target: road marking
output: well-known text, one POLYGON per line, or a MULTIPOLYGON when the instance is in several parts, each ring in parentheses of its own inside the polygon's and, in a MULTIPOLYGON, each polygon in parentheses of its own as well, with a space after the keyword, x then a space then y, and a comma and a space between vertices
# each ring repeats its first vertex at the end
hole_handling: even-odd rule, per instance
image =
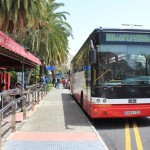
POLYGON ((129 123, 128 119, 126 119, 125 128, 125 140, 126 146, 126 150, 131 150, 131 143, 130 134, 129 123))
POLYGON ((137 148, 139 150, 143 150, 143 147, 140 136, 137 125, 134 119, 132 119, 134 132, 136 140, 137 148))

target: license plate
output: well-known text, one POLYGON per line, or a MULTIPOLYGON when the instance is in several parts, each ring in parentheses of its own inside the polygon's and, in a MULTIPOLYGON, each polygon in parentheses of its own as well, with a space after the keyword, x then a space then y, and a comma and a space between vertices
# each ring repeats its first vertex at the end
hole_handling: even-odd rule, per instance
POLYGON ((140 111, 126 111, 125 110, 124 115, 136 115, 140 114, 140 111))

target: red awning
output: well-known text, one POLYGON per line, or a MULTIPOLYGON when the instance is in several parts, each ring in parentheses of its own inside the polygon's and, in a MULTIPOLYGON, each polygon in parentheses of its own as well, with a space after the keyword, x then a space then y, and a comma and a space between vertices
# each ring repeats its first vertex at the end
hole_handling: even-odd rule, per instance
POLYGON ((9 37, 2 32, 0 30, 0 67, 21 67, 21 63, 24 63, 25 65, 25 67, 33 67, 38 64, 39 65, 41 65, 41 61, 36 57, 32 54, 26 50, 21 46, 9 37))

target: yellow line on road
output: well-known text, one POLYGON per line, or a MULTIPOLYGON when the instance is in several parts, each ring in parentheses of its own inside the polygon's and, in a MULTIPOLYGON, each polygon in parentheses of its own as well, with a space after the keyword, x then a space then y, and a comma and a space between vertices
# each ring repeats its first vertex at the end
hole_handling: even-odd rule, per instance
POLYGON ((134 119, 132 119, 134 132, 136 140, 137 148, 139 150, 143 150, 143 147, 140 136, 137 125, 134 119))
POLYGON ((129 123, 128 119, 126 119, 125 130, 125 142, 126 150, 131 150, 131 145, 130 132, 129 123))

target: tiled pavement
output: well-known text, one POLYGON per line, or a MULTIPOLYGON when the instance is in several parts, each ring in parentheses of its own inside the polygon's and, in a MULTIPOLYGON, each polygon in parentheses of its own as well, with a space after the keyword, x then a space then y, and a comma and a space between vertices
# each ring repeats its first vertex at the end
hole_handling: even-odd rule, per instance
POLYGON ((20 124, 15 133, 11 134, 4 145, 2 149, 5 150, 81 150, 85 149, 86 150, 109 150, 105 144, 95 130, 86 117, 82 112, 79 107, 71 96, 68 89, 54 89, 54 87, 45 98, 40 103, 33 112, 30 117, 29 117, 20 124))

